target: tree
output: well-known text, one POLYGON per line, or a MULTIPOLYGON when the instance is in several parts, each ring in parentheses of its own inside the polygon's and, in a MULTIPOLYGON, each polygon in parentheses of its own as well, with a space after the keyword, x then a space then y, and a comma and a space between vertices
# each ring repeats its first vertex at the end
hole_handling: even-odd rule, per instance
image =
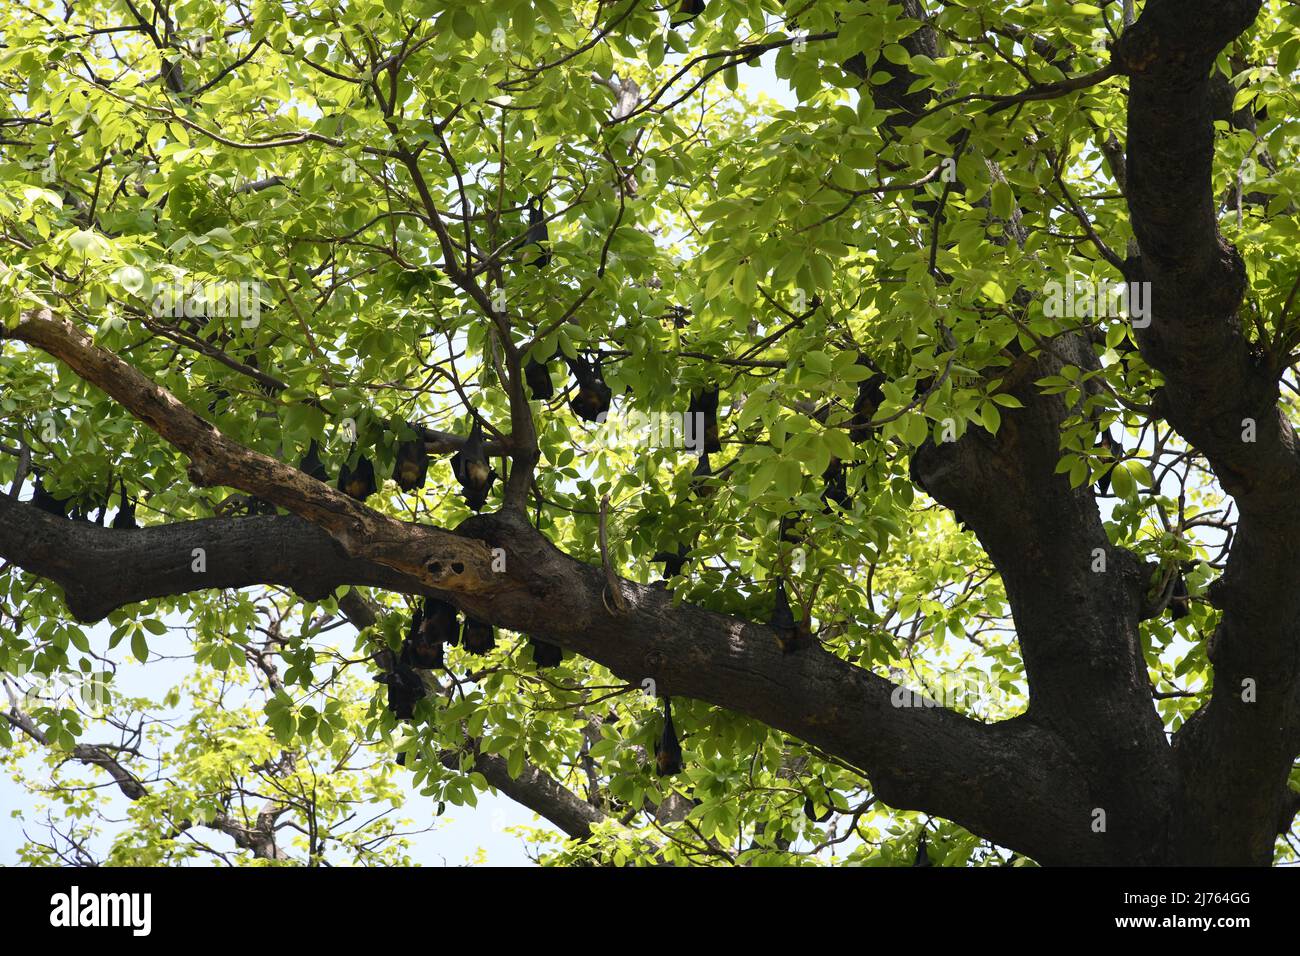
POLYGON ((183 722, 165 731, 147 701, 120 699, 92 726, 66 700, 25 702, 13 677, 5 741, 46 751, 71 822, 31 859, 81 859, 92 798, 68 784, 74 764, 137 804, 109 859, 150 863, 219 850, 184 836, 207 826, 262 861, 404 860, 392 825, 356 826, 367 805, 396 800, 398 773, 438 800, 464 804, 489 785, 539 812, 566 838, 551 862, 653 863, 1256 864, 1288 859, 1300 791, 1299 458, 1291 422, 1298 330, 1293 102, 1300 10, 1277 0, 1151 0, 1120 4, 734 0, 693 5, 591 2, 122 3, 101 1, 66 11, 7 7, 0 63, 4 233, 0 549, 5 561, 0 668, 29 675, 110 675, 126 649, 143 662, 165 645, 192 658, 183 722), (442 601, 498 637, 491 651, 441 645, 444 667, 411 666, 403 635, 442 601), (666 716, 668 700, 686 766, 661 778, 651 768, 666 716), (387 480, 399 458, 429 455, 428 482, 411 492, 387 480), (362 501, 334 485, 366 459, 382 487, 362 501), (789 107, 740 85, 771 72, 794 91, 789 107), (100 526, 135 500, 140 528, 100 526), (478 425, 496 482, 476 473, 478 425), (354 650, 334 637, 345 621, 358 630, 354 650), (116 726, 116 745, 81 739, 116 726))

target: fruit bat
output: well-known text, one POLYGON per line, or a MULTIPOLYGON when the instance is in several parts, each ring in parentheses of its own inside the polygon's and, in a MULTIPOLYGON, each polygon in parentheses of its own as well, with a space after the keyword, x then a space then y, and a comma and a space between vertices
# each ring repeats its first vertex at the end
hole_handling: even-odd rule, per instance
POLYGON ((476 512, 482 509, 497 475, 490 465, 486 455, 481 423, 475 419, 469 435, 460 451, 453 456, 451 463, 453 473, 462 488, 467 505, 476 512))
POLYGON ((418 629, 413 627, 412 638, 408 638, 417 666, 429 669, 443 667, 443 648, 445 644, 458 645, 460 641, 460 625, 455 607, 445 602, 433 598, 425 599, 418 629))
POLYGON ((783 580, 778 578, 776 585, 774 606, 769 625, 777 631, 777 640, 782 652, 788 654, 798 648, 801 629, 796 623, 788 598, 783 580))
POLYGON ((804 815, 810 820, 817 823, 823 823, 830 819, 834 812, 834 806, 828 804, 825 810, 820 814, 817 813, 815 804, 811 794, 805 792, 805 798, 803 806, 804 815))
POLYGON ((851 500, 847 490, 846 473, 842 460, 832 459, 827 469, 823 474, 824 488, 821 498, 828 512, 830 508, 830 502, 834 502, 841 507, 846 509, 851 507, 851 500))
POLYGON ((933 865, 928 855, 926 834, 923 830, 918 838, 916 855, 913 866, 920 867, 933 865))
POLYGON ((462 638, 465 650, 470 653, 478 655, 486 654, 495 648, 496 644, 494 628, 490 624, 470 617, 466 617, 462 633, 462 638))
MULTIPOLYGON (((1111 430, 1107 429, 1099 437, 1096 447, 1104 452, 1113 462, 1118 460, 1122 453, 1122 445, 1115 438, 1111 430)), ((1111 481, 1111 475, 1114 468, 1114 463, 1106 466, 1097 481, 1096 487, 1099 495, 1109 495, 1111 481)))
POLYGON ((320 458, 318 443, 313 439, 310 443, 307 451, 298 466, 299 470, 318 481, 328 482, 328 474, 320 458))
POLYGON ((111 523, 111 527, 118 530, 135 529, 139 527, 135 517, 136 501, 128 497, 124 480, 119 479, 120 487, 120 503, 116 515, 111 523))
POLYGON ((94 519, 94 523, 100 526, 104 526, 112 491, 112 481, 110 477, 107 487, 101 496, 95 499, 86 509, 87 515, 92 507, 98 506, 94 519))
POLYGON ((1174 621, 1181 620, 1189 615, 1189 594, 1184 576, 1180 569, 1175 578, 1170 600, 1167 609, 1170 619, 1174 621))
POLYGON ((211 413, 216 413, 218 404, 227 400, 230 398, 230 393, 226 390, 209 384, 205 386, 206 390, 215 396, 209 404, 207 409, 211 413))
POLYGON ((578 417, 590 422, 599 422, 608 412, 610 408, 612 393, 604 381, 601 373, 599 357, 591 363, 580 357, 566 359, 578 386, 578 393, 570 400, 570 408, 578 417))
POLYGON ((681 0, 678 11, 680 15, 677 19, 672 21, 672 26, 676 27, 683 25, 692 21, 704 11, 706 4, 706 0, 681 0))
POLYGON ((409 720, 413 718, 415 705, 427 695, 427 688, 415 668, 410 650, 411 645, 405 644, 392 670, 375 677, 376 682, 385 684, 387 689, 387 708, 398 720, 409 720))
POLYGON ((683 768, 682 750, 675 731, 669 697, 664 697, 663 717, 664 721, 661 736, 654 746, 656 774, 661 777, 673 775, 681 772, 683 768))
POLYGON ((424 486, 427 478, 428 458, 424 441, 418 437, 409 441, 401 442, 397 448, 393 477, 401 490, 408 492, 413 492, 424 486))
MULTIPOLYGON (((426 600, 424 607, 417 605, 401 649, 401 658, 408 666, 429 670, 442 667, 444 662, 442 628, 446 627, 445 613, 426 600)), ((452 622, 454 627, 454 609, 452 609, 452 622)))
MULTIPOLYGON (((702 451, 706 453, 716 453, 721 451, 717 413, 719 400, 719 392, 717 388, 710 388, 692 395, 688 411, 691 416, 699 415, 703 423, 702 435, 703 443, 702 451)), ((697 420, 692 416, 692 421, 697 420)))
POLYGON ((691 486, 699 497, 709 497, 715 489, 706 480, 714 475, 707 452, 701 454, 692 474, 691 486))
POLYGON ((685 563, 689 556, 689 549, 683 543, 675 552, 660 551, 655 553, 651 560, 655 563, 664 563, 664 572, 663 576, 665 580, 681 574, 685 563))
POLYGON ((541 268, 549 265, 551 258, 550 254, 545 245, 549 240, 549 232, 541 199, 528 199, 528 229, 523 245, 536 244, 539 248, 539 255, 528 264, 541 268))
POLYGON ((870 358, 861 354, 856 363, 870 369, 873 374, 859 384, 850 422, 850 439, 860 443, 872 435, 870 424, 885 397, 883 391, 884 375, 870 358))
POLYGON ((533 399, 545 401, 551 399, 554 395, 554 388, 548 367, 543 363, 531 359, 527 364, 525 370, 525 380, 533 399))
POLYGON ((69 510, 71 499, 59 499, 50 494, 45 488, 42 482, 42 470, 33 468, 33 494, 30 504, 47 513, 59 517, 69 517, 69 510))
POLYGON ((558 646, 529 636, 529 642, 534 662, 538 668, 559 666, 562 661, 562 649, 558 646))
POLYGON ((355 469, 350 469, 346 460, 341 467, 337 485, 338 489, 359 501, 363 501, 377 490, 375 482, 374 468, 369 459, 363 455, 358 458, 355 469))
POLYGON ((414 607, 411 622, 409 626, 405 641, 413 643, 419 641, 422 630, 424 616, 423 605, 418 603, 414 607))
POLYGON ((804 540, 804 536, 798 529, 800 518, 799 512, 782 516, 779 521, 778 532, 781 541, 793 544, 799 544, 804 540))

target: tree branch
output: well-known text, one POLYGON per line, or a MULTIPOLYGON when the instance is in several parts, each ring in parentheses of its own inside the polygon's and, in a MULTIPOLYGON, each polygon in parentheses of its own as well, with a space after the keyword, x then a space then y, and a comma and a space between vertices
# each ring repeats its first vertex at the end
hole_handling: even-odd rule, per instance
POLYGON ((1127 196, 1141 257, 1128 263, 1129 280, 1151 282, 1152 320, 1137 336, 1142 355, 1165 378, 1157 407, 1183 438, 1205 454, 1224 489, 1235 498, 1241 515, 1224 575, 1211 591, 1211 602, 1224 612, 1207 649, 1216 674, 1212 698, 1175 736, 1175 751, 1183 779, 1182 837, 1197 859, 1269 863, 1292 760, 1300 745, 1300 664, 1295 637, 1300 625, 1300 511, 1300 466, 1294 430, 1278 406, 1278 360, 1247 340, 1238 314, 1247 283, 1243 260, 1218 231, 1212 188, 1215 101, 1210 76, 1215 56, 1255 21, 1260 0, 1149 0, 1137 22, 1123 34, 1114 52, 1131 81, 1128 124, 1127 196))

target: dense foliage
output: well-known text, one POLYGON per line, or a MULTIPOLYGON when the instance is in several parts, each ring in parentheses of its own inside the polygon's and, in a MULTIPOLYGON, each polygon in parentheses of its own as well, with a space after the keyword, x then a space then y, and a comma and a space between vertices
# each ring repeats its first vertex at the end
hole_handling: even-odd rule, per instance
MULTIPOLYGON (((381 486, 365 505, 401 521, 454 530, 472 515, 450 461, 476 419, 502 448, 519 449, 535 430, 538 464, 498 453, 485 512, 514 507, 565 555, 737 620, 769 622, 779 580, 812 643, 773 664, 797 675, 816 648, 985 724, 1032 712, 1018 620, 979 518, 929 496, 914 459, 923 446, 1017 440, 1027 395, 1062 401, 1056 481, 1099 507, 1109 545, 1135 556, 1149 613, 1133 621, 1160 726, 1172 735, 1208 700, 1215 682, 1208 647, 1223 610, 1205 595, 1225 566, 1238 515, 1219 477, 1160 405, 1164 366, 1132 327, 1138 308, 1082 307, 1085 293, 1128 279, 1138 253, 1123 162, 1132 104, 1117 45, 1126 3, 709 0, 699 15, 649 2, 317 0, 253 3, 3 0, 0 57, 0 313, 11 330, 35 310, 67 320, 240 445, 295 466, 316 442, 330 480, 367 455, 381 486), (705 460, 663 425, 718 389, 720 448, 705 460), (597 357, 614 406, 603 425, 575 414, 572 362, 597 357), (402 443, 416 438, 430 449, 428 483, 409 493, 389 479, 402 443), (518 380, 531 361, 545 363, 555 396, 537 400, 518 380), (1082 335, 1087 358, 1057 347, 1082 335)), ((552 863, 1030 863, 1035 844, 1008 847, 940 802, 889 802, 866 768, 723 696, 672 696, 685 770, 660 778, 652 761, 664 725, 656 672, 606 666, 576 649, 555 620, 536 632, 569 650, 559 667, 538 667, 525 632, 492 617, 490 592, 465 609, 502 626, 488 654, 450 646, 411 722, 395 718, 375 677, 400 647, 420 596, 460 594, 359 578, 314 589, 281 577, 257 587, 173 588, 78 621, 50 574, 24 560, 32 538, 0 544, 0 669, 14 674, 0 762, 35 795, 21 810, 29 862, 173 863, 190 858, 380 864, 406 861, 404 793, 462 806, 507 774, 548 821, 525 835, 552 863), (71 697, 19 699, 43 674, 104 677, 109 706, 96 716, 71 697), (584 828, 560 823, 524 783, 556 784, 593 811, 584 828), (163 668, 149 695, 119 691, 117 674, 131 660, 163 668)), ((106 524, 132 498, 142 527, 203 521, 194 538, 275 513, 248 484, 199 481, 187 452, 73 363, 19 333, 0 345, 0 485, 29 500, 35 466, 48 493, 106 524)), ((1214 58, 1214 218, 1245 263, 1244 336, 1295 396, 1297 195, 1299 7, 1274 0, 1214 58)), ((710 657, 697 666, 718 688, 754 683, 710 657)), ((129 579, 140 557, 129 549, 96 557, 129 579)), ((838 710, 832 718, 872 733, 869 716, 838 710)), ((298 553, 269 531, 256 551, 298 553)), ((1285 820, 1275 860, 1293 859, 1285 820)), ((1061 616, 1082 608, 1062 583, 1061 616)), ((549 595, 561 623, 568 595, 549 595)))

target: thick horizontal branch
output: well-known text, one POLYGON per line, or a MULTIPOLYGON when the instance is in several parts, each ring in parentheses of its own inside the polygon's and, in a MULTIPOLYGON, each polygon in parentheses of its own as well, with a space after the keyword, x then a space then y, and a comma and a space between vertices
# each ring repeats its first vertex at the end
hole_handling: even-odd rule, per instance
POLYGON ((289 587, 307 600, 321 600, 342 585, 374 586, 390 590, 425 591, 420 584, 387 566, 350 557, 328 533, 295 515, 205 519, 133 530, 115 530, 53 516, 28 505, 0 495, 0 553, 24 569, 61 585, 70 611, 81 621, 98 621, 115 609, 138 601, 210 589, 225 589, 274 584, 289 587))
MULTIPOLYGON (((480 773, 496 789, 518 803, 534 811, 574 839, 588 839, 591 835, 592 827, 605 820, 605 814, 565 788, 556 780, 531 763, 526 763, 518 776, 511 777, 505 758, 492 754, 475 753, 471 769, 480 773)), ((456 751, 448 751, 441 756, 442 763, 450 770, 461 770, 461 754, 456 751)))
MULTIPOLYGON (((661 693, 697 698, 747 714, 865 770, 881 798, 901 808, 920 809, 952 818, 993 840, 1049 862, 1059 850, 1061 830, 1085 818, 1083 782, 1054 735, 1023 720, 987 726, 939 708, 897 706, 896 685, 813 646, 786 656, 772 628, 687 605, 675 607, 667 589, 618 580, 628 611, 615 617, 606 608, 604 572, 563 555, 521 517, 507 513, 477 516, 457 531, 502 549, 508 560, 497 590, 440 593, 468 613, 502 627, 546 639, 600 663, 631 684, 653 677, 661 693)), ((44 514, 30 505, 0 498, 0 556, 62 584, 75 614, 90 619, 128 601, 209 588, 279 582, 315 598, 344 582, 415 592, 427 588, 384 565, 347 555, 310 523, 290 516, 216 519, 128 531, 104 529, 44 514), (190 571, 194 547, 206 548, 207 574, 190 571)), ((1101 850, 1083 825, 1069 858, 1085 861, 1101 850)), ((576 808, 553 806, 547 812, 570 814, 555 822, 567 831, 576 808)))

